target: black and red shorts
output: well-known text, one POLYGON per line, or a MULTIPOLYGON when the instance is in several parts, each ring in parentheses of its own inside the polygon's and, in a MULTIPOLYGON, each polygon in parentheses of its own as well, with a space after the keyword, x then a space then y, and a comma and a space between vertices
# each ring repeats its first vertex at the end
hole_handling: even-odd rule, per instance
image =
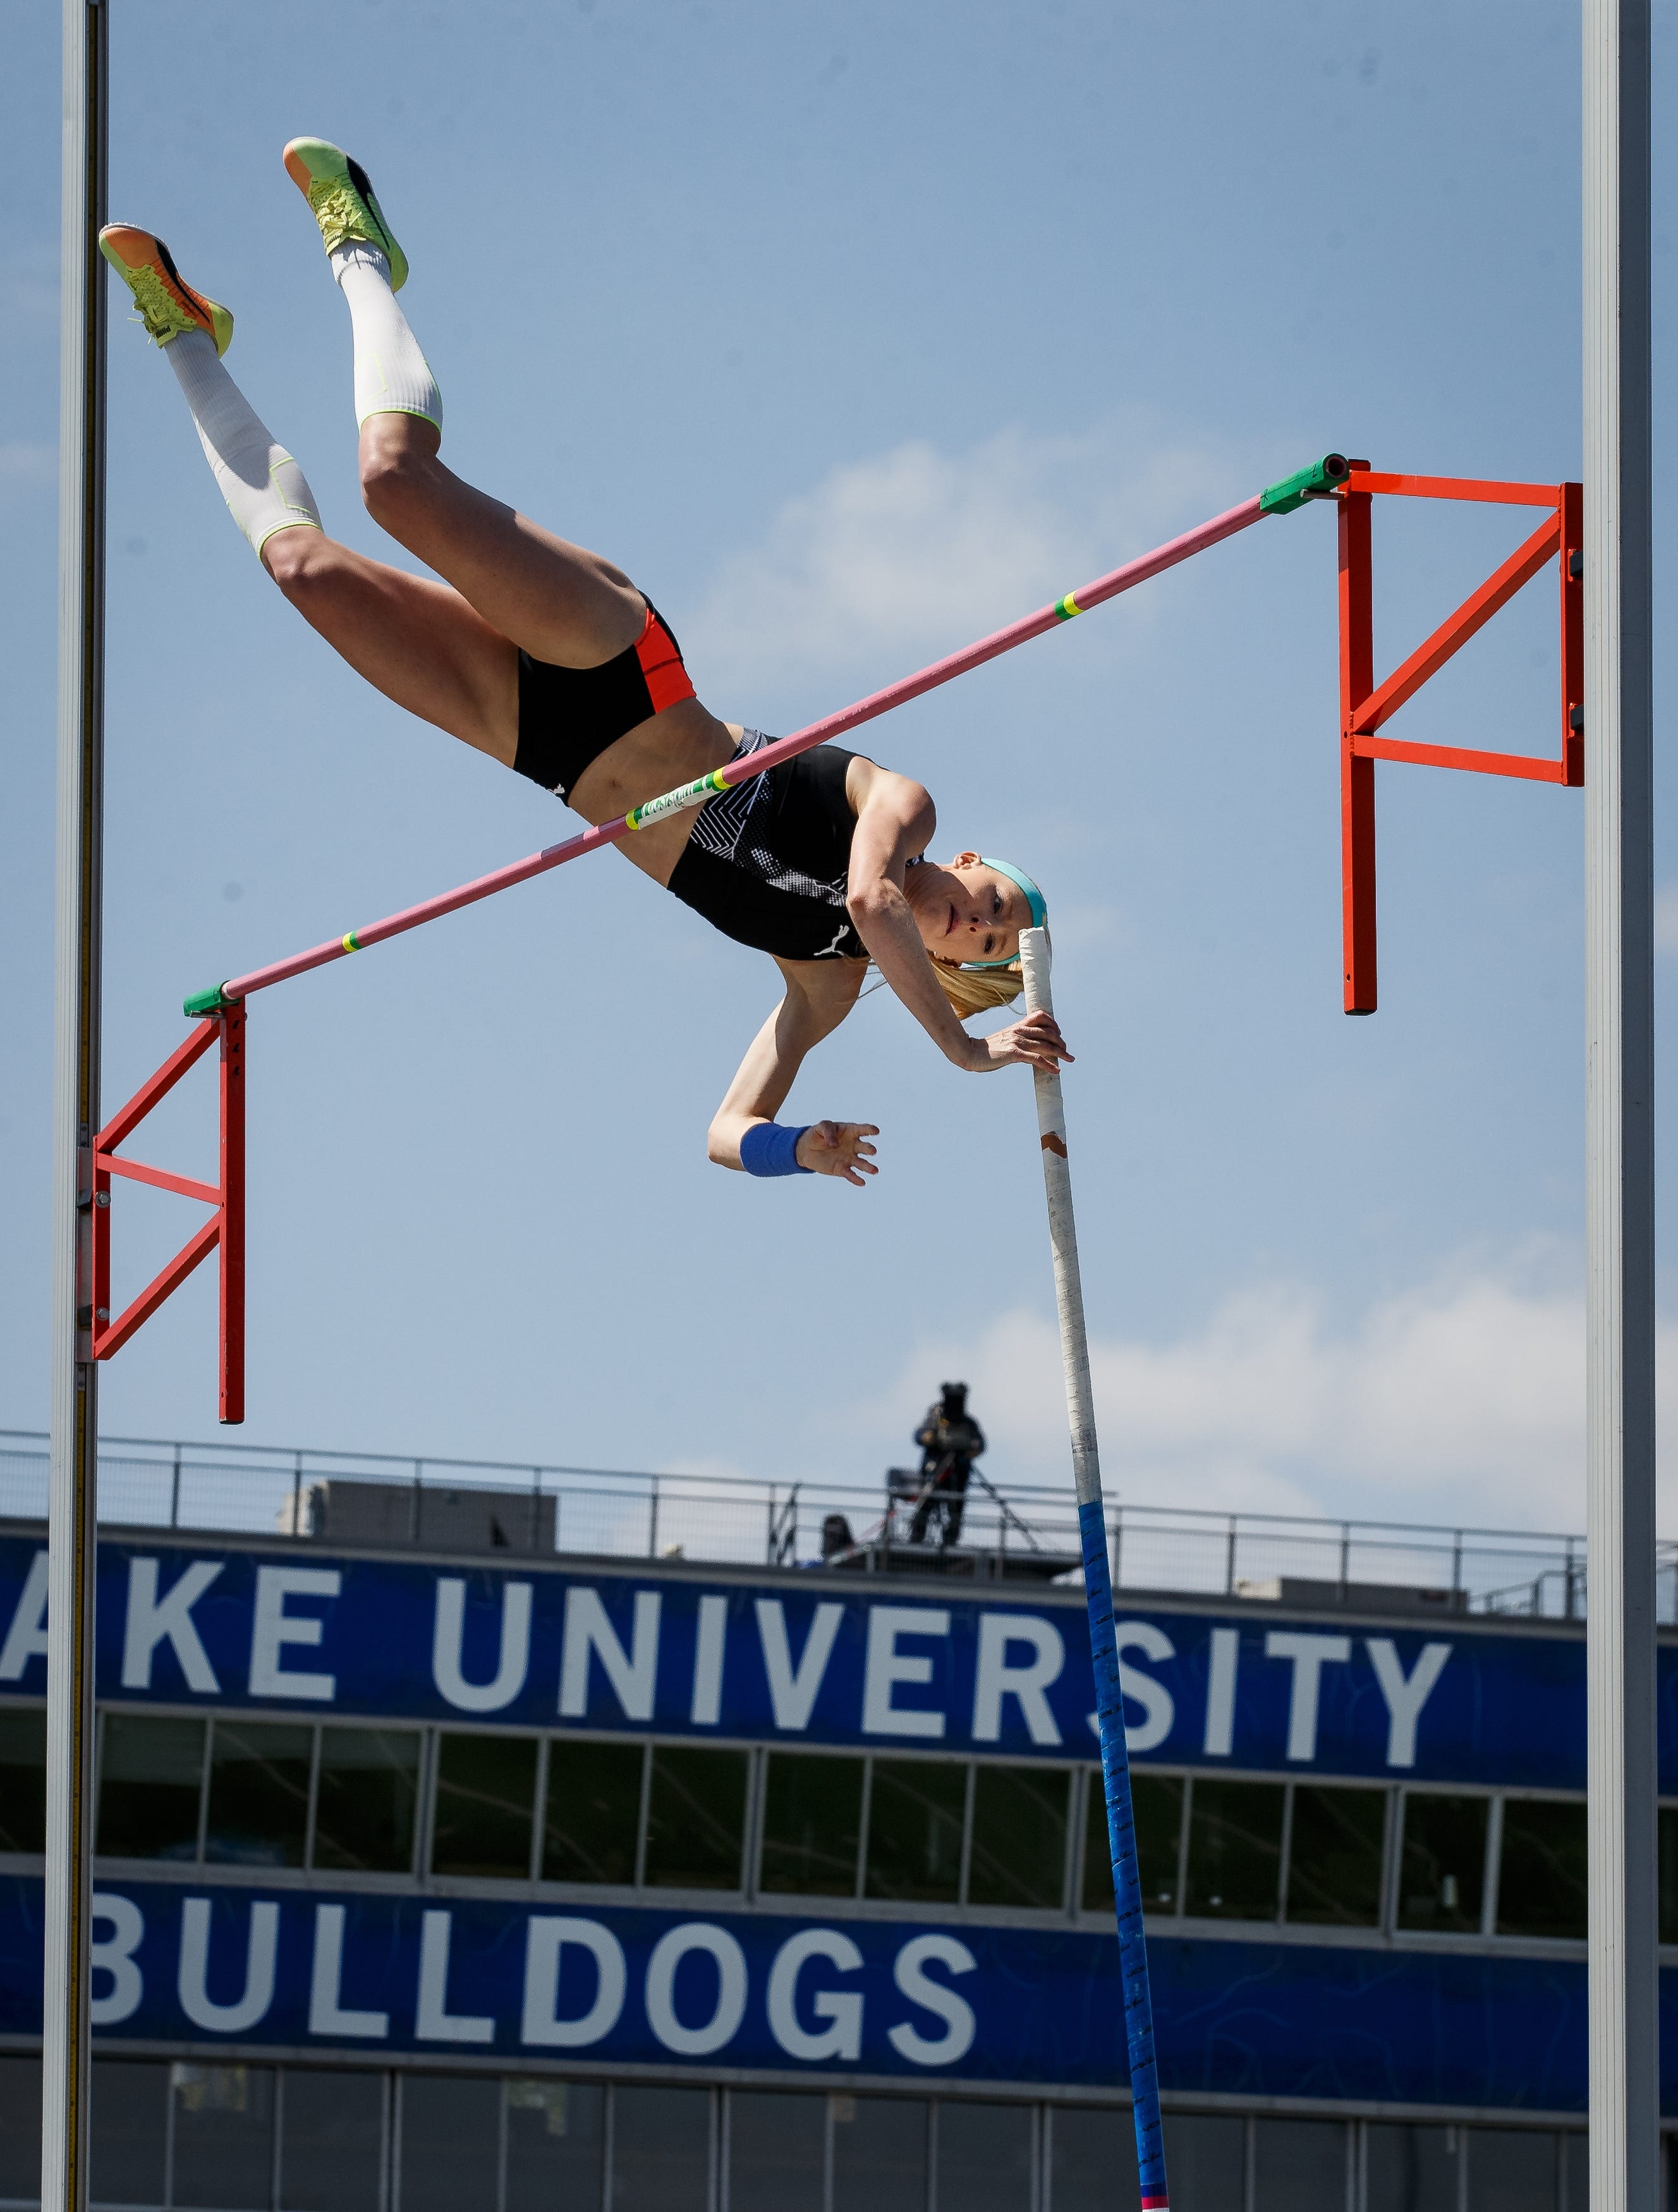
POLYGON ((519 654, 519 723, 514 768, 565 800, 587 768, 624 733, 695 694, 674 637, 648 601, 643 630, 632 646, 599 666, 581 669, 538 661, 521 649, 519 654))

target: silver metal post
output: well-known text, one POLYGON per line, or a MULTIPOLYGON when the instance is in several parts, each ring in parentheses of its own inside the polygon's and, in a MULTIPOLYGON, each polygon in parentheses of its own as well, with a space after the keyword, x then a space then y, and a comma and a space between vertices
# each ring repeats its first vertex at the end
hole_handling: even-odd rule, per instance
POLYGON ((86 2212, 88 2182, 94 1705, 93 1651, 97 1465, 97 1387, 91 1342, 93 1143, 99 1124, 103 744, 105 281, 95 239, 106 214, 108 30, 106 8, 85 0, 63 0, 59 589, 49 1552, 47 1788, 43 2009, 42 2203, 44 2212, 86 2212))
POLYGON ((1656 1834, 1649 0, 1582 0, 1586 928, 1587 1593, 1590 2199, 1592 2212, 1655 2212, 1659 2193, 1656 1834))

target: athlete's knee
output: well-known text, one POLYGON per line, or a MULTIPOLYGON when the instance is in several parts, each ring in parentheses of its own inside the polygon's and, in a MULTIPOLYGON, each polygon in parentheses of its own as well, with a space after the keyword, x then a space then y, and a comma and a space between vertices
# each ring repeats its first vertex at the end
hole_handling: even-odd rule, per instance
POLYGON ((365 507, 374 520, 384 522, 405 511, 410 512, 422 493, 412 458, 399 449, 382 445, 363 449, 361 459, 361 487, 365 507))
POLYGON ((275 581, 289 599, 299 598, 316 588, 334 566, 337 549, 320 528, 299 526, 277 530, 263 544, 260 558, 275 581))
POLYGON ((359 452, 361 485, 365 506, 376 520, 384 521, 415 509, 435 495, 435 430, 417 418, 394 415, 371 416, 363 428, 359 452))

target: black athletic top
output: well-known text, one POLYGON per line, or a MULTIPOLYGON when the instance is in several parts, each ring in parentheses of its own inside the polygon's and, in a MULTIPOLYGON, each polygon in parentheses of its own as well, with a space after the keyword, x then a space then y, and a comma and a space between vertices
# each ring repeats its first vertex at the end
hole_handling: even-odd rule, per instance
MULTIPOLYGON (((869 957, 846 909, 848 866, 855 817, 845 796, 846 772, 854 753, 824 744, 715 796, 703 805, 667 888, 727 936, 751 947, 790 960, 869 957)), ((773 741, 760 732, 747 731, 733 757, 739 759, 773 741)))

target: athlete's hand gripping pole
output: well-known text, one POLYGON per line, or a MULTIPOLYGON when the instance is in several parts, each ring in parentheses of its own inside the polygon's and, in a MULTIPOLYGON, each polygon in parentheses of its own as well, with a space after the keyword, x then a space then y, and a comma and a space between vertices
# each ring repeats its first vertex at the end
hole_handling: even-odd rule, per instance
MULTIPOLYGON (((1034 1073, 1096 1689, 1098 1730, 1118 1929, 1122 1995, 1143 2212, 1169 2212, 1142 1905, 1115 1632, 1107 1540, 1060 1074, 1037 1067, 1034 1073)), ((1021 933, 1020 950, 1028 1012, 1054 1013, 1048 933, 1034 927, 1021 933)))

